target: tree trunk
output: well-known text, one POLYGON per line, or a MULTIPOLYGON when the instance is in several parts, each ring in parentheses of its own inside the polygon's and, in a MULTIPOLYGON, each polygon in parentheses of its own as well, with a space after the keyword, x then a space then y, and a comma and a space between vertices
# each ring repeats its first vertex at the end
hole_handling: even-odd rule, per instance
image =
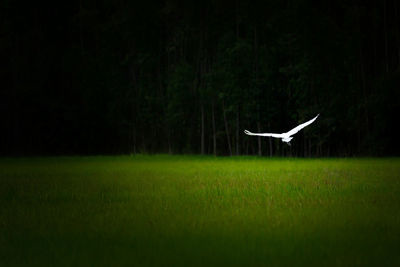
POLYGON ((168 149, 168 153, 171 154, 173 153, 171 142, 170 132, 169 129, 167 135, 168 149))
POLYGON ((271 158, 273 155, 272 139, 270 136, 269 138, 269 148, 270 154, 269 152, 271 158))
POLYGON ((214 103, 212 103, 212 120, 213 136, 213 153, 215 157, 217 155, 217 151, 216 134, 215 120, 214 107, 214 103))
POLYGON ((230 138, 228 123, 227 121, 225 108, 224 101, 224 100, 222 101, 223 115, 225 127, 225 130, 227 139, 228 147, 230 156, 232 156, 232 150, 230 138))
POLYGON ((239 137, 240 128, 239 119, 239 115, 240 117, 239 111, 239 107, 237 111, 236 122, 236 155, 240 155, 240 151, 239 144, 240 146, 239 137))
POLYGON ((278 156, 282 156, 282 154, 280 149, 280 145, 281 141, 280 143, 279 139, 275 139, 276 141, 275 140, 276 148, 276 153, 278 156))
POLYGON ((201 108, 201 154, 203 155, 205 152, 205 137, 204 130, 205 132, 204 125, 204 107, 202 103, 201 108))
POLYGON ((15 33, 14 46, 12 62, 12 78, 13 82, 12 99, 12 114, 8 114, 13 117, 11 121, 12 125, 12 134, 13 135, 9 136, 11 143, 9 147, 15 147, 14 151, 17 152, 21 147, 18 141, 20 132, 20 128, 19 111, 18 113, 19 107, 20 100, 19 102, 20 78, 20 59, 19 53, 20 41, 18 32, 15 33))
POLYGON ((385 50, 385 68, 387 74, 389 71, 389 65, 388 48, 388 41, 387 24, 387 5, 386 0, 383 0, 383 6, 384 4, 383 12, 383 16, 384 32, 385 50))
POLYGON ((82 17, 83 15, 82 0, 80 0, 79 3, 79 35, 80 45, 81 55, 82 59, 85 53, 84 43, 83 34, 83 21, 82 17))
MULTIPOLYGON (((262 143, 260 135, 258 138, 258 155, 261 156, 262 156, 262 143)), ((257 123, 258 132, 261 132, 260 122, 257 123)))
MULTIPOLYGON (((273 137, 269 137, 269 150, 270 154, 269 152, 270 157, 272 157, 273 153, 272 138, 273 137)), ((271 126, 270 128, 270 123, 268 123, 268 127, 270 130, 271 126)))
POLYGON ((136 154, 137 153, 136 146, 136 130, 135 125, 132 130, 133 138, 133 154, 136 154))
POLYGON ((368 135, 370 131, 369 126, 369 120, 368 99, 366 73, 363 60, 364 60, 363 57, 362 49, 360 46, 360 62, 361 82, 363 97, 364 102, 363 109, 364 107, 364 112, 366 127, 366 131, 367 135, 368 135))
POLYGON ((236 36, 236 40, 240 39, 239 38, 239 0, 236 0, 235 3, 235 8, 236 6, 235 12, 236 12, 235 16, 236 36))
POLYGON ((143 141, 142 146, 143 151, 141 152, 146 153, 147 151, 146 152, 147 147, 146 149, 146 144, 144 132, 142 132, 142 143, 143 141))
POLYGON ((132 66, 131 69, 131 74, 132 84, 133 98, 131 102, 131 123, 132 127, 131 131, 132 135, 132 143, 133 147, 132 147, 130 152, 136 154, 137 152, 137 135, 138 121, 137 117, 138 111, 138 106, 136 102, 138 97, 137 86, 137 79, 135 70, 132 66))

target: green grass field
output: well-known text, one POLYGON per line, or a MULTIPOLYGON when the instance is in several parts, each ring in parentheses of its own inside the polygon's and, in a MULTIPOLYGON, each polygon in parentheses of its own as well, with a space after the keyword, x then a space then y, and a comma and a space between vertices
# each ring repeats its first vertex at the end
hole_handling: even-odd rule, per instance
POLYGON ((217 158, 212 157, 159 155, 153 156, 32 158, 28 159, 0 159, 0 266, 208 266, 400 266, 400 159, 276 159, 249 157, 217 158))

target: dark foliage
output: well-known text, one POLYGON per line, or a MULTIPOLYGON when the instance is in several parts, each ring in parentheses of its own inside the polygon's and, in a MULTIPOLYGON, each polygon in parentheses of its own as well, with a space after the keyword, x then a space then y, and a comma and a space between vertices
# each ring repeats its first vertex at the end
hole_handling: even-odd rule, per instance
POLYGON ((87 154, 132 153, 199 153, 223 155, 245 154, 311 156, 399 155, 396 127, 400 105, 400 3, 394 0, 372 1, 319 1, 303 0, 281 1, 232 1, 218 0, 196 1, 167 0, 163 1, 81 0, 49 5, 8 0, 1 2, 0 47, 0 118, 1 124, 0 155, 87 154), (244 135, 242 130, 282 132, 318 114, 322 114, 315 124, 296 135, 291 148, 277 140, 253 138, 244 135))

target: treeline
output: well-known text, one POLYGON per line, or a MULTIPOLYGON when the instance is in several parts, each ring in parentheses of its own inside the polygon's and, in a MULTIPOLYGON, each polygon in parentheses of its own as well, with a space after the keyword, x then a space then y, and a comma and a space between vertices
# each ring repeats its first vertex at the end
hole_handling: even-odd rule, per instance
POLYGON ((400 104, 400 3, 395 0, 371 1, 327 1, 293 0, 234 1, 220 0, 190 1, 168 0, 163 1, 79 0, 51 5, 5 1, 0 4, 3 15, 0 55, 2 59, 0 74, 2 81, 0 97, 1 141, 0 154, 5 155, 136 153, 194 153, 224 155, 255 154, 269 156, 320 156, 399 155, 396 130, 400 104), (284 132, 313 117, 319 112, 320 116, 314 124, 296 135, 290 147, 274 139, 244 136, 243 129, 255 132, 284 132))

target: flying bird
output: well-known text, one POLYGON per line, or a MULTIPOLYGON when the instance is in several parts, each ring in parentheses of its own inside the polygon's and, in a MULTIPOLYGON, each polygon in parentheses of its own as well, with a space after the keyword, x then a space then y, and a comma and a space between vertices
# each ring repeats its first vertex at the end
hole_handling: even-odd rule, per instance
POLYGON ((278 134, 274 133, 253 133, 247 130, 244 130, 244 133, 248 135, 257 136, 272 137, 277 138, 281 138, 282 140, 282 142, 286 142, 289 146, 290 145, 290 141, 294 138, 291 136, 295 134, 298 132, 302 129, 309 125, 315 121, 319 115, 319 113, 317 116, 310 120, 304 123, 299 125, 291 130, 285 133, 278 134))

